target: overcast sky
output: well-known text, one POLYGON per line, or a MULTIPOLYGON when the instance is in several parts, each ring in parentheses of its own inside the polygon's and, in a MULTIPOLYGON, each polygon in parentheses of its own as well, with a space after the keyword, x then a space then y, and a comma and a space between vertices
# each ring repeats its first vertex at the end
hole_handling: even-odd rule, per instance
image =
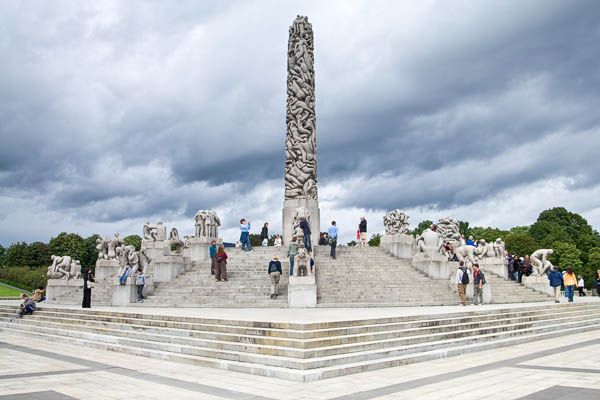
POLYGON ((336 218, 344 243, 355 238, 360 215, 366 216, 371 233, 383 231, 382 217, 388 209, 407 209, 413 226, 422 220, 451 216, 478 225, 505 228, 533 223, 543 209, 560 206, 581 214, 600 230, 600 2, 592 0, 448 1, 174 1, 3 1, 0 6, 0 244, 6 246, 18 241, 45 241, 63 231, 103 235, 140 233, 145 219, 177 227, 181 235, 193 233, 193 216, 198 209, 216 209, 223 223, 221 236, 227 241, 237 241, 241 216, 253 221, 255 234, 269 220, 272 234, 280 232, 283 197, 287 43, 289 27, 297 14, 307 15, 314 28, 319 192, 322 229, 336 218))

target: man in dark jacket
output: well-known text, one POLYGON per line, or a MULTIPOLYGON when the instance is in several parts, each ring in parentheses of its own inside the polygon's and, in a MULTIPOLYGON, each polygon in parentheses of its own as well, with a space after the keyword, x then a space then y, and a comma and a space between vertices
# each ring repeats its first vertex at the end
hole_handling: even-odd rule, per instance
POLYGON ((563 283, 563 277, 562 273, 558 270, 556 266, 553 266, 552 269, 548 275, 549 282, 554 291, 555 303, 560 303, 561 286, 563 283))
POLYGON ((473 297, 474 301, 474 305, 483 305, 483 285, 486 283, 484 274, 479 268, 479 264, 473 264, 473 268, 474 270, 473 275, 474 293, 473 297))
POLYGON ((268 268, 268 275, 271 282, 271 299, 276 298, 279 294, 279 283, 282 272, 281 264, 276 254, 273 258, 270 262, 268 268))
POLYGON ((306 218, 302 218, 301 222, 300 222, 299 226, 303 231, 304 237, 303 239, 305 247, 308 251, 312 253, 311 234, 311 232, 309 224, 306 218))
POLYGON ((266 238, 268 242, 268 224, 269 223, 265 222, 263 227, 261 231, 261 244, 266 238))
POLYGON ((363 215, 360 219, 359 227, 360 239, 361 243, 359 244, 363 247, 367 247, 367 222, 364 216, 363 215))

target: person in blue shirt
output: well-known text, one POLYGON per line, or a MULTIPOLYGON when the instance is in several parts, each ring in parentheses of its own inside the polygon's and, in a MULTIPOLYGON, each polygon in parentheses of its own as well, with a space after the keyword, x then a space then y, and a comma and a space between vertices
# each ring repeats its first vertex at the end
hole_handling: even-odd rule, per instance
POLYGON ((279 285, 280 279, 282 272, 282 267, 277 255, 274 255, 273 259, 270 262, 268 268, 268 275, 271 282, 271 299, 277 298, 279 294, 279 285))
POLYGON ((466 241, 466 245, 468 245, 472 246, 477 247, 474 241, 474 240, 473 236, 469 236, 468 240, 466 241))
POLYGON ((311 236, 311 232, 309 224, 306 218, 302 218, 300 223, 299 226, 303 231, 303 235, 304 247, 310 252, 312 252, 311 236))
POLYGON ((336 225, 336 221, 332 221, 331 226, 328 230, 328 235, 330 239, 330 244, 331 248, 330 255, 334 260, 336 257, 336 249, 338 234, 338 228, 336 225))
POLYGON ((560 303, 560 300, 559 300, 561 292, 561 287, 563 283, 563 277, 562 273, 558 270, 556 266, 553 266, 552 269, 548 275, 549 283, 553 290, 555 299, 555 303, 560 303))
POLYGON ((250 222, 249 220, 246 224, 246 219, 241 219, 240 222, 241 235, 240 238, 241 245, 241 249, 243 252, 246 244, 246 251, 253 251, 253 250, 250 243, 250 238, 249 234, 251 227, 250 222))
POLYGON ((209 251, 211 262, 211 275, 215 275, 216 269, 216 255, 217 251, 216 242, 217 241, 213 240, 210 247, 209 246, 209 251))

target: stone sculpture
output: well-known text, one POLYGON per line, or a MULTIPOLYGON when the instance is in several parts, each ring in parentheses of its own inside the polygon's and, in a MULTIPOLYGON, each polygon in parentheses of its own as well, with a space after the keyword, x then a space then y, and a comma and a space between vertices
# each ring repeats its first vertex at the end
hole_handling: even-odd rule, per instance
POLYGON ((311 260, 310 254, 305 247, 303 242, 299 242, 298 252, 294 260, 294 276, 310 276, 311 274, 310 262, 311 260))
POLYGON ((449 217, 438 219, 437 230, 443 241, 447 242, 451 242, 456 246, 460 241, 461 237, 459 229, 459 220, 449 217))
POLYGON ((170 232, 169 239, 170 245, 175 247, 175 254, 181 254, 184 247, 184 242, 180 240, 178 233, 178 231, 176 228, 172 228, 170 232))
POLYGON ((539 249, 534 252, 530 257, 530 263, 534 266, 533 274, 536 276, 541 276, 553 267, 552 263, 547 259, 548 255, 553 254, 553 249, 539 249))
POLYGON ((385 235, 403 234, 407 234, 409 231, 409 216, 404 211, 399 209, 395 209, 395 210, 388 212, 383 218, 385 229, 385 235))
POLYGON ((108 246, 110 241, 106 236, 104 239, 100 238, 96 239, 96 248, 98 252, 98 259, 108 259, 108 246))
POLYGON ((473 264, 478 263, 478 257, 476 253, 476 246, 470 246, 464 245, 466 246, 461 246, 455 249, 455 254, 458 260, 464 262, 467 268, 471 268, 473 264))
POLYGON ((220 220, 215 211, 205 210, 199 210, 195 216, 195 223, 196 237, 218 238, 218 228, 221 224, 220 220))
POLYGON ((495 257, 504 260, 505 256, 505 244, 501 238, 497 238, 493 245, 494 253, 495 257))
POLYGON ((297 16, 289 30, 288 55, 288 64, 286 122, 287 128, 285 174, 285 199, 317 199, 316 121, 315 102, 314 57, 313 58, 314 44, 312 26, 304 16, 297 16))
POLYGON ((78 279, 81 274, 81 266, 79 260, 74 260, 69 256, 61 256, 51 255, 52 264, 48 268, 47 275, 49 279, 63 279, 67 280, 72 279, 78 279))
POLYGON ((184 250, 185 248, 189 248, 191 247, 191 243, 190 238, 188 235, 185 235, 184 238, 184 250))
POLYGON ((124 244, 123 240, 120 237, 119 233, 115 233, 112 240, 105 236, 103 239, 98 238, 96 241, 96 248, 98 251, 98 259, 113 259, 117 258, 116 249, 124 244))
POLYGON ((121 276, 124 272, 128 263, 131 268, 131 277, 140 269, 142 269, 145 275, 149 266, 152 260, 150 258, 147 254, 145 249, 141 249, 140 251, 135 251, 135 247, 131 245, 125 245, 117 248, 117 252, 119 259, 120 268, 118 276, 121 276))
POLYGON ((443 241, 439 234, 435 228, 428 228, 418 237, 416 242, 417 248, 419 252, 437 253, 441 253, 443 241))
POLYGON ((300 227, 300 222, 304 219, 306 219, 310 227, 310 210, 306 207, 299 207, 295 209, 294 216, 292 224, 292 236, 298 238, 301 242, 300 238, 303 238, 303 231, 300 227))
POLYGON ((156 233, 157 227, 153 226, 151 226, 149 221, 146 221, 146 222, 143 227, 143 239, 151 241, 156 241, 157 239, 157 231, 156 233))
POLYGON ((159 241, 163 241, 167 239, 166 234, 166 227, 162 221, 158 221, 156 227, 157 234, 156 235, 156 240, 159 241))

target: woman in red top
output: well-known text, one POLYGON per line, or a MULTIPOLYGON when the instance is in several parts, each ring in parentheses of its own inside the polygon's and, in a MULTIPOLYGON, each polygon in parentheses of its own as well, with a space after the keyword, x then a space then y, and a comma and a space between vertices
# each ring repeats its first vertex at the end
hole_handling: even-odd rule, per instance
POLYGON ((216 262, 216 274, 215 272, 216 281, 228 281, 227 277, 227 273, 226 266, 228 257, 224 250, 224 246, 219 246, 218 251, 215 256, 216 262))

